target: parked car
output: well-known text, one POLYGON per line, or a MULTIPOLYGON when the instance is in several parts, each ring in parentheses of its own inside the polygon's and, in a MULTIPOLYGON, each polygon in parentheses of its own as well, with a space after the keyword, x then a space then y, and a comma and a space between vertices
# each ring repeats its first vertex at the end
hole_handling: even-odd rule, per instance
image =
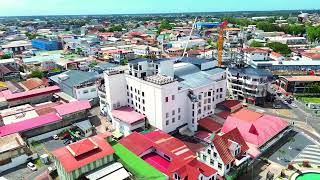
POLYGON ((59 136, 58 135, 54 135, 52 136, 54 140, 58 140, 59 138, 59 136))
POLYGON ((279 104, 273 104, 273 108, 276 109, 281 109, 283 107, 279 104))
POLYGON ((299 107, 295 104, 293 103, 292 103, 291 106, 295 108, 299 107))
POLYGON ((65 140, 64 138, 63 144, 68 144, 70 140, 71 139, 66 138, 65 140))
POLYGON ((27 165, 27 167, 33 171, 36 171, 37 169, 37 167, 35 166, 36 165, 31 162, 28 162, 27 165))

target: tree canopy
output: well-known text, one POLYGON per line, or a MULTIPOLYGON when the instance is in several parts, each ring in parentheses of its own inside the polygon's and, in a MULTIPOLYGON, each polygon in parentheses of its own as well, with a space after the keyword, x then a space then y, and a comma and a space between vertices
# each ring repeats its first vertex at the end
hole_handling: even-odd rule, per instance
POLYGON ((122 25, 113 25, 107 30, 110 32, 117 32, 122 31, 123 27, 122 25))
POLYGON ((307 35, 309 40, 313 42, 315 41, 319 41, 320 39, 320 26, 316 27, 309 27, 306 29, 307 35))
POLYGON ((162 31, 162 30, 166 29, 170 30, 174 27, 172 26, 174 25, 170 24, 170 21, 166 19, 164 20, 162 20, 158 28, 158 33, 159 35, 162 31))
POLYGON ((264 47, 264 44, 260 42, 256 41, 252 41, 250 44, 250 47, 264 47))
POLYGON ((267 46, 268 47, 272 49, 274 51, 286 56, 290 55, 292 51, 291 50, 288 46, 287 44, 283 44, 278 42, 271 42, 273 43, 268 43, 267 46))
POLYGON ((5 55, 1 55, 0 58, 1 59, 10 59, 11 57, 11 55, 9 54, 3 54, 5 55))
POLYGON ((42 71, 38 70, 35 70, 31 72, 31 77, 34 78, 40 78, 40 79, 44 77, 44 73, 42 71))
POLYGON ((31 32, 26 32, 25 34, 29 40, 35 39, 37 36, 37 34, 29 33, 31 32))

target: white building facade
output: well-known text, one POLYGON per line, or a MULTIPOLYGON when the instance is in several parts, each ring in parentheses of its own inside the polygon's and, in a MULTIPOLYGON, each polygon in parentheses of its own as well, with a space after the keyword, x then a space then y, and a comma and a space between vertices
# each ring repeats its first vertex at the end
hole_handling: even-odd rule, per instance
POLYGON ((146 116, 147 122, 151 125, 165 132, 171 132, 183 128, 187 128, 192 131, 196 131, 198 126, 197 121, 204 117, 214 114, 214 111, 217 104, 225 100, 226 92, 226 73, 223 69, 211 67, 207 65, 202 65, 198 66, 190 63, 174 63, 173 61, 167 60, 152 61, 147 59, 140 59, 129 62, 129 70, 125 72, 120 70, 108 71, 104 73, 105 82, 104 87, 105 91, 99 90, 100 101, 100 105, 102 113, 110 114, 111 110, 126 106, 130 106, 138 112, 146 116))

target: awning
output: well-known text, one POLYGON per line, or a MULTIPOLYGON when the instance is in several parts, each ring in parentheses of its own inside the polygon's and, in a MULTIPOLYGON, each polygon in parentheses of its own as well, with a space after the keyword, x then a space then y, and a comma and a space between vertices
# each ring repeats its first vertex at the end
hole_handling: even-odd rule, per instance
POLYGON ((114 131, 112 134, 114 138, 118 139, 122 137, 124 135, 122 133, 118 131, 114 131))

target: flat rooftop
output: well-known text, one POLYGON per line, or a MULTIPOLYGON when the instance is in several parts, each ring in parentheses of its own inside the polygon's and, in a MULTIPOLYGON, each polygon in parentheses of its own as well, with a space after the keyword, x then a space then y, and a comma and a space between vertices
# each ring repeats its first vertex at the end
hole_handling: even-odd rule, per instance
POLYGON ((282 77, 285 79, 289 81, 293 81, 294 83, 294 81, 307 82, 311 82, 320 81, 320 76, 285 76, 287 77, 282 77))
POLYGON ((26 145, 26 144, 23 140, 21 136, 17 133, 16 133, 3 137, 0 138, 0 153, 15 149, 20 147, 26 145))
POLYGON ((131 124, 144 120, 145 116, 135 111, 134 110, 133 108, 129 107, 123 107, 113 110, 112 111, 112 115, 116 118, 122 121, 128 123, 126 124, 131 124))

